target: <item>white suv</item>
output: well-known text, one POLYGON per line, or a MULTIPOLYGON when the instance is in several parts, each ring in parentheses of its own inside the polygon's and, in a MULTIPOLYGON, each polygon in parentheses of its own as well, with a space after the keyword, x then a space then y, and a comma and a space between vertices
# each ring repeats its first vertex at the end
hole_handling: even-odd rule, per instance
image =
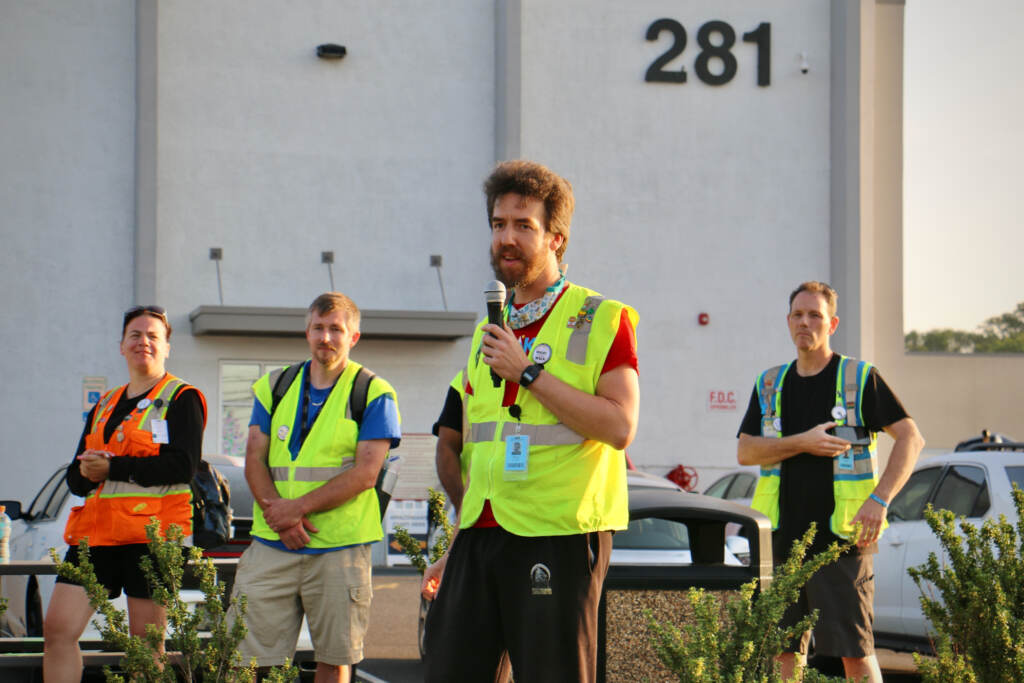
POLYGON ((972 439, 958 446, 958 450, 920 461, 905 486, 891 502, 888 514, 890 526, 882 536, 875 562, 875 618, 874 627, 876 643, 883 647, 931 651, 928 639, 929 625, 922 612, 920 602, 921 591, 907 572, 908 567, 922 566, 933 551, 941 559, 943 555, 940 544, 924 519, 924 507, 930 502, 936 509, 947 509, 979 526, 986 519, 1005 515, 1008 520, 1016 521, 1017 516, 1011 493, 1013 482, 1024 490, 1024 443, 1006 442, 985 442, 980 439, 972 439))

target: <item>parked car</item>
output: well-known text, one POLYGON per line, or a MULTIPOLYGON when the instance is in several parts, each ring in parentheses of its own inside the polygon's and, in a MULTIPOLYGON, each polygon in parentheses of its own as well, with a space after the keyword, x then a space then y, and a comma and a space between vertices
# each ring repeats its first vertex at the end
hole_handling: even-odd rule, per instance
POLYGON ((752 466, 744 466, 736 469, 719 478, 704 491, 704 495, 710 496, 732 501, 749 506, 754 492, 759 474, 759 468, 752 466))
POLYGON ((890 503, 888 514, 889 527, 882 536, 875 562, 875 639, 880 646, 898 649, 916 649, 930 651, 928 639, 929 625, 922 612, 920 604, 921 591, 907 572, 907 568, 923 565, 931 552, 942 558, 941 546, 924 519, 924 507, 930 502, 935 508, 949 510, 978 526, 986 519, 998 518, 1001 513, 1009 520, 1016 520, 1017 516, 1011 493, 1013 483, 1024 489, 1024 443, 973 439, 958 446, 958 450, 920 461, 905 486, 890 503))
MULTIPOLYGON (((48 477, 29 505, 25 506, 19 501, 0 501, 7 506, 12 518, 12 529, 10 543, 10 557, 15 560, 49 561, 49 548, 57 548, 62 558, 65 546, 63 534, 72 505, 82 504, 82 499, 71 494, 65 480, 65 467, 61 466, 48 477)), ((56 580, 56 575, 9 575, 2 578, 2 596, 8 600, 8 609, 0 618, 0 636, 41 636, 44 615, 56 580)), ((251 526, 252 498, 244 478, 244 464, 241 459, 223 455, 204 456, 229 482, 231 489, 231 505, 233 509, 246 512, 238 519, 251 526)), ((209 554, 213 556, 238 555, 244 548, 244 544, 240 547, 229 545, 209 554)), ((114 603, 123 608, 124 604, 114 603)), ((123 603, 124 595, 119 600, 123 603)))

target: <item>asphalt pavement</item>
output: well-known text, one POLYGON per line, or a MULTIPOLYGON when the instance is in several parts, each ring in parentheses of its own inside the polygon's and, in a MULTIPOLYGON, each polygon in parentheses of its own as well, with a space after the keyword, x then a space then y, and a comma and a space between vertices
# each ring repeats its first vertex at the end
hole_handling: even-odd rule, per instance
POLYGON ((369 683, 422 683, 423 671, 419 656, 417 637, 417 625, 419 606, 420 576, 417 570, 405 567, 399 568, 375 567, 373 573, 373 595, 369 628, 364 645, 364 661, 358 666, 357 677, 369 683))

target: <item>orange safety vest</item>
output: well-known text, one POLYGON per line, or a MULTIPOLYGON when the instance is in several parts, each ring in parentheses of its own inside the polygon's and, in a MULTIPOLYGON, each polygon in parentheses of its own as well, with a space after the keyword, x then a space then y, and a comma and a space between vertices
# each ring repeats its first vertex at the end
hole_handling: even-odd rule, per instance
MULTIPOLYGON (((128 481, 105 480, 85 501, 84 505, 73 507, 64 534, 65 542, 74 546, 83 538, 87 538, 90 546, 108 546, 148 542, 145 527, 154 515, 160 520, 160 531, 165 535, 170 524, 182 526, 184 536, 191 534, 192 509, 190 483, 180 483, 147 487, 128 481)), ((195 389, 202 403, 205 427, 206 401, 201 391, 168 373, 148 393, 145 398, 113 432, 109 442, 103 442, 104 426, 128 385, 108 391, 98 402, 85 442, 86 449, 106 450, 116 456, 153 457, 158 455, 160 444, 153 441, 152 421, 165 419, 171 401, 183 391, 195 389)))

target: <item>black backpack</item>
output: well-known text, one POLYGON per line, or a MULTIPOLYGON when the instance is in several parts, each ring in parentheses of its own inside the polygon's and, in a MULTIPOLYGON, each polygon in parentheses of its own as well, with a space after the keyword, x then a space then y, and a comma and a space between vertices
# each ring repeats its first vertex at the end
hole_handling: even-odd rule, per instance
POLYGON ((230 537, 232 516, 230 505, 230 487, 228 481, 211 465, 205 460, 201 459, 195 475, 191 482, 193 512, 193 545, 206 549, 216 548, 227 543, 230 537))

